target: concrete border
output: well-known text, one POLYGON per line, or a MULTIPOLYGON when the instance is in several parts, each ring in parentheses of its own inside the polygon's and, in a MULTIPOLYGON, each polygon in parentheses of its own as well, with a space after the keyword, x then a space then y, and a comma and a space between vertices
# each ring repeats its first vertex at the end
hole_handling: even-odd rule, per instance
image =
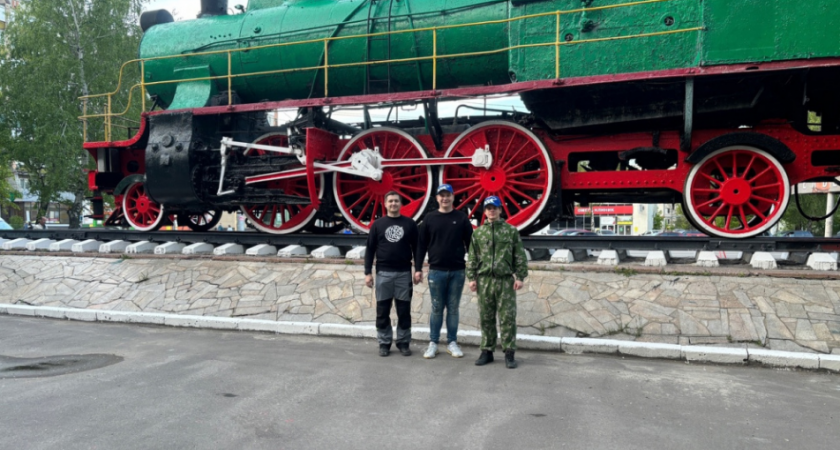
MULTIPOLYGON (((764 366, 824 370, 840 374, 840 355, 789 352, 749 348, 693 346, 602 339, 517 335, 517 346, 521 349, 563 352, 571 354, 603 354, 721 364, 745 364, 756 363, 764 366)), ((0 315, 10 315, 68 320, 160 325, 164 326, 306 335, 376 339, 375 327, 366 325, 296 322, 282 322, 253 319, 135 312, 93 310, 9 304, 0 304, 0 315)), ((459 343, 478 346, 480 340, 480 331, 465 330, 459 333, 459 343)), ((412 333, 415 340, 424 341, 428 339, 429 328, 413 327, 412 333)))

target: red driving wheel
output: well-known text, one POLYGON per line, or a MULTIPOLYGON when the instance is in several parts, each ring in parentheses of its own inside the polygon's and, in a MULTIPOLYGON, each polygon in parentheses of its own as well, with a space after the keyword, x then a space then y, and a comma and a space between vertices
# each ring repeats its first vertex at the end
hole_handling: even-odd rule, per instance
POLYGON ((784 168, 773 156, 759 149, 745 146, 733 146, 719 149, 711 153, 692 168, 686 180, 684 198, 686 213, 694 224, 707 234, 727 238, 745 238, 761 234, 776 224, 786 209, 790 198, 790 183, 784 168))
POLYGON ((451 184, 455 194, 454 207, 465 212, 475 224, 483 223, 482 202, 486 197, 495 196, 502 200, 505 220, 522 231, 537 220, 547 204, 554 183, 552 159, 546 148, 534 134, 525 128, 512 123, 500 121, 489 121, 470 128, 457 138, 447 151, 446 158, 472 157, 476 149, 484 150, 489 148, 492 158, 492 166, 488 169, 465 164, 444 166, 441 172, 441 183, 451 184))
MULTIPOLYGON (((310 204, 255 204, 253 205, 243 205, 241 209, 243 213, 258 230, 274 234, 287 234, 296 232, 307 226, 313 219, 317 212, 317 208, 310 204)), ((264 182, 257 185, 259 188, 281 190, 284 195, 289 195, 310 198, 306 177, 298 177, 289 179, 264 182)), ((269 133, 258 138, 254 143, 262 145, 280 146, 284 147, 288 145, 288 138, 285 134, 269 133)), ((322 196, 324 183, 323 175, 316 175, 315 180, 319 198, 322 196)), ((250 149, 243 153, 247 156, 262 156, 270 153, 263 150, 255 149, 250 149)), ((291 170, 304 167, 302 165, 290 165, 284 170, 291 170)))
POLYGON ((122 202, 122 210, 125 218, 130 226, 140 231, 152 231, 158 229, 166 216, 164 213, 164 207, 153 200, 148 196, 143 182, 137 182, 130 185, 125 192, 122 202))
MULTIPOLYGON (((336 172, 334 187, 334 192, 340 212, 356 231, 367 233, 374 219, 386 215, 384 195, 390 191, 396 191, 402 198, 401 214, 418 221, 425 211, 432 190, 432 171, 430 165, 405 167, 385 167, 380 182, 369 178, 336 172)), ((347 161, 355 153, 364 150, 378 150, 382 158, 389 160, 402 159, 429 158, 421 144, 402 130, 387 128, 375 128, 361 133, 352 138, 339 155, 339 161, 347 161)))

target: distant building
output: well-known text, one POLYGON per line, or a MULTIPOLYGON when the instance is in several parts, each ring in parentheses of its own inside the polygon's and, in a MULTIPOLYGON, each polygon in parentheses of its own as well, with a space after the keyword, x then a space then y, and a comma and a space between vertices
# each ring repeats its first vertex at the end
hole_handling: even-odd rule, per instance
MULTIPOLYGON (((24 223, 29 222, 34 222, 38 220, 38 197, 30 192, 28 176, 25 172, 18 171, 16 164, 12 165, 13 178, 8 180, 12 189, 19 194, 14 197, 13 202, 14 206, 8 206, 0 207, 0 215, 5 221, 10 223, 11 217, 20 217, 24 223)), ((47 219, 48 224, 54 226, 68 226, 69 222, 68 207, 59 202, 53 202, 48 205, 47 211, 43 214, 47 219)), ((61 193, 60 198, 61 202, 72 202, 75 198, 73 194, 69 193, 61 193)))

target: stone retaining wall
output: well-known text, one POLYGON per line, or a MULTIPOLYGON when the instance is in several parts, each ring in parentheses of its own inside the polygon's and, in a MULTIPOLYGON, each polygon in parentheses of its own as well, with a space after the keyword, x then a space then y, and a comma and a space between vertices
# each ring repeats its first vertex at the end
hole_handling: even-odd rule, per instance
MULTIPOLYGON (((554 267, 534 265, 525 288, 518 296, 518 333, 565 337, 582 336, 679 344, 745 344, 789 351, 811 351, 840 354, 840 279, 798 279, 790 277, 753 277, 718 275, 625 274, 609 272, 573 272, 554 267)), ((360 265, 207 260, 203 259, 127 259, 0 255, 0 302, 104 310, 156 312, 301 322, 374 324, 375 303, 371 289, 365 287, 363 271, 360 265)), ((429 325, 430 301, 426 283, 416 286, 412 317, 415 324, 429 325)), ((478 327, 477 297, 465 290, 460 313, 461 329, 474 330, 478 327)))

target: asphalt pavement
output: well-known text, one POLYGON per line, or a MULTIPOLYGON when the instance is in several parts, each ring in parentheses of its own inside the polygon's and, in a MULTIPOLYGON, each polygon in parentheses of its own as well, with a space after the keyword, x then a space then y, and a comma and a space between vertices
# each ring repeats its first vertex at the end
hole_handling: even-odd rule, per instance
POLYGON ((673 361, 519 351, 520 368, 508 370, 500 360, 482 368, 472 365, 478 349, 465 346, 466 358, 455 359, 444 353, 433 360, 423 360, 421 344, 413 345, 414 355, 379 358, 374 340, 310 337, 83 322, 0 316, 0 449, 424 449, 745 449, 836 448, 840 438, 840 374, 756 367, 702 365, 673 361))

